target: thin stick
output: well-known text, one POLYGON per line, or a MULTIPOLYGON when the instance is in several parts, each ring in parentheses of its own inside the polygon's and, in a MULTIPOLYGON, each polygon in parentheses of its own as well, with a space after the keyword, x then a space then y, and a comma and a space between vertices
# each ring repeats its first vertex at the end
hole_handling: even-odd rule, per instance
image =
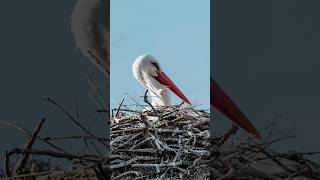
POLYGON ((11 177, 10 168, 10 155, 8 151, 6 151, 5 154, 4 166, 5 168, 5 176, 6 178, 11 177))
MULTIPOLYGON (((44 122, 45 122, 45 119, 41 119, 38 123, 32 134, 32 135, 23 149, 23 150, 27 150, 31 149, 34 143, 36 138, 40 131, 44 122)), ((14 170, 14 174, 17 175, 21 174, 22 171, 26 164, 30 154, 24 152, 21 158, 16 165, 14 170)))
MULTIPOLYGON (((81 139, 83 138, 88 139, 92 139, 94 138, 90 136, 76 135, 71 135, 71 136, 55 137, 47 137, 43 139, 46 141, 50 141, 61 140, 76 139, 81 139)), ((111 140, 109 139, 100 137, 96 137, 100 140, 98 141, 107 141, 107 142, 111 140)))
POLYGON ((148 100, 147 93, 148 95, 148 89, 147 89, 144 95, 144 102, 148 104, 150 106, 157 116, 158 116, 158 114, 154 107, 152 105, 148 100))
POLYGON ((89 83, 93 89, 96 93, 97 95, 100 99, 103 104, 105 110, 106 109, 107 109, 108 106, 105 101, 106 101, 105 98, 102 93, 99 89, 97 85, 93 79, 89 76, 86 76, 89 83))
POLYGON ((80 155, 76 155, 69 153, 65 153, 57 152, 49 150, 45 150, 27 149, 23 149, 15 148, 8 152, 8 154, 9 156, 13 154, 22 154, 27 153, 25 154, 41 155, 53 157, 57 158, 61 158, 70 160, 77 159, 92 162, 99 162, 99 156, 88 154, 80 155))
POLYGON ((124 100, 123 98, 118 108, 115 116, 117 117, 119 115, 120 109, 124 101, 124 100))
MULTIPOLYGON (((96 140, 99 141, 99 139, 94 135, 90 132, 79 122, 67 111, 60 105, 58 104, 52 99, 48 97, 44 97, 44 100, 52 104, 62 111, 70 120, 74 123, 83 131, 88 135, 92 137, 96 140)), ((101 141, 99 142, 103 144, 107 147, 108 147, 108 144, 104 143, 106 142, 101 141)))
MULTIPOLYGON (((16 129, 20 132, 27 135, 30 138, 32 135, 32 133, 28 130, 15 124, 5 121, 1 121, 1 123, 9 127, 15 128, 16 129)), ((56 145, 52 143, 47 141, 45 138, 41 138, 40 136, 37 136, 37 140, 38 139, 51 147, 59 151, 64 152, 66 151, 56 145)))

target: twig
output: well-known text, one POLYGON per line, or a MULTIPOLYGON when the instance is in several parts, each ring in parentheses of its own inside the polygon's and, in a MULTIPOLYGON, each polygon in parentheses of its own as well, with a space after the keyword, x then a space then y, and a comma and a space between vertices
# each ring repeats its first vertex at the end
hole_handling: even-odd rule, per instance
POLYGON ((118 108, 115 116, 117 117, 119 115, 120 109, 124 101, 124 100, 123 98, 118 108))
POLYGON ((157 116, 158 116, 158 113, 157 112, 150 102, 149 103, 148 96, 147 95, 149 90, 147 89, 144 95, 144 102, 148 104, 152 109, 157 116))
MULTIPOLYGON (((9 127, 15 128, 16 129, 20 132, 27 135, 30 138, 32 135, 32 133, 28 130, 15 124, 5 121, 1 121, 1 123, 9 127)), ((66 151, 56 145, 50 142, 48 142, 43 138, 42 138, 39 136, 37 136, 37 140, 38 139, 44 143, 57 150, 63 152, 64 152, 66 151)))
MULTIPOLYGON (((94 135, 90 132, 79 122, 67 111, 60 105, 58 104, 52 99, 48 97, 44 97, 44 100, 52 104, 63 112, 67 117, 83 131, 88 135, 92 137, 96 140, 99 141, 99 139, 94 135)), ((107 147, 108 147, 108 144, 104 143, 106 142, 101 141, 99 142, 103 144, 107 147)))
POLYGON ((69 153, 64 153, 47 150, 26 149, 21 149, 15 148, 8 152, 8 154, 9 156, 15 154, 25 154, 40 155, 53 157, 58 158, 62 158, 70 160, 77 159, 85 161, 94 162, 99 162, 99 156, 86 154, 82 155, 76 155, 69 153))
POLYGON ((99 89, 97 85, 93 79, 89 76, 86 76, 87 79, 89 83, 93 89, 96 93, 98 97, 99 97, 101 102, 103 103, 104 109, 108 109, 108 105, 106 104, 106 100, 105 98, 99 89))
POLYGON ((238 127, 236 125, 232 124, 232 126, 228 131, 223 137, 221 141, 217 144, 219 147, 225 143, 232 135, 235 135, 238 129, 238 127))
MULTIPOLYGON (((90 136, 76 135, 69 135, 71 136, 55 137, 47 137, 43 138, 43 140, 48 141, 63 140, 76 139, 80 139, 84 138, 87 139, 94 139, 94 138, 90 136)), ((111 140, 109 139, 100 137, 96 137, 100 140, 98 141, 104 141, 108 142, 111 140)))
MULTIPOLYGON (((23 151, 30 150, 32 147, 38 134, 40 131, 43 124, 45 120, 46 119, 41 119, 38 123, 32 134, 32 135, 23 149, 23 151)), ((29 154, 24 152, 21 158, 16 165, 14 170, 14 174, 17 175, 21 174, 22 171, 26 164, 29 157, 29 154)))
POLYGON ((97 165, 100 172, 104 177, 106 180, 109 180, 110 179, 110 175, 111 173, 110 172, 106 172, 106 171, 103 167, 102 163, 100 161, 97 165))
POLYGON ((5 172, 5 176, 6 178, 11 177, 10 166, 10 155, 8 151, 5 151, 5 158, 4 162, 5 172))

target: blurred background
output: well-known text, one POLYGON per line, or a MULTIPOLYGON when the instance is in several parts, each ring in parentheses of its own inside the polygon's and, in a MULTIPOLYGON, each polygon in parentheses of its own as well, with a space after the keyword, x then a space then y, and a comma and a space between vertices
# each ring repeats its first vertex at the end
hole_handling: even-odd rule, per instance
MULTIPOLYGON (((319 136, 320 116, 319 112, 320 100, 319 70, 320 66, 320 25, 319 21, 320 13, 318 9, 320 1, 286 0, 279 1, 275 0, 265 1, 246 0, 242 1, 232 0, 215 1, 211 14, 213 21, 212 41, 211 42, 212 52, 211 74, 234 100, 260 130, 276 122, 273 135, 277 136, 281 133, 291 131, 291 135, 297 135, 295 139, 276 144, 275 148, 279 150, 297 150, 306 151, 319 150, 319 142, 314 139, 319 136)), ((211 127, 214 132, 224 132, 232 124, 219 113, 214 113, 215 119, 211 127)), ((246 135, 242 130, 240 136, 246 135)), ((266 132, 262 135, 267 136, 266 132)))
MULTIPOLYGON (((66 116, 53 106, 42 100, 43 96, 49 96, 69 111, 72 115, 76 115, 78 103, 79 121, 87 127, 95 120, 96 122, 91 131, 98 135, 106 136, 106 123, 105 119, 96 113, 97 107, 89 96, 89 86, 85 75, 90 75, 98 82, 103 83, 102 73, 97 70, 76 48, 74 39, 71 30, 70 16, 76 1, 49 1, 37 0, 29 1, 7 0, 2 0, 0 3, 0 20, 1 24, 0 33, 0 80, 1 84, 0 93, 0 121, 3 120, 18 124, 32 131, 40 118, 47 118, 40 135, 45 137, 50 136, 78 135, 82 133, 66 116)), ((3 161, 4 151, 13 148, 19 148, 23 147, 27 139, 25 135, 20 134, 17 130, 9 128, 0 124, 0 169, 3 167, 3 161)), ((76 146, 70 142, 66 143, 57 143, 72 151, 78 151, 82 146, 81 144, 76 146)), ((47 147, 37 142, 35 148, 47 147)))

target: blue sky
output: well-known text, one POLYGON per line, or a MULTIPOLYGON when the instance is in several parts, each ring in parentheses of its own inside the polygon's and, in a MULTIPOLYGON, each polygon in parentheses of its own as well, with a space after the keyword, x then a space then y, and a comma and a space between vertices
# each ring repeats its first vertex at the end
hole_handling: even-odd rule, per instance
MULTIPOLYGON (((131 66, 135 58, 140 55, 148 53, 154 56, 159 60, 162 67, 166 73, 194 105, 199 105, 199 108, 209 108, 210 49, 210 0, 204 0, 199 1, 189 0, 163 0, 159 1, 143 0, 137 0, 133 1, 125 0, 111 0, 111 42, 111 87, 110 91, 111 99, 111 107, 115 107, 124 97, 127 103, 133 103, 125 93, 127 93, 138 101, 142 102, 141 94, 145 90, 134 78, 131 70, 131 66)), ((173 95, 171 95, 173 103, 179 103, 182 101, 173 95)))

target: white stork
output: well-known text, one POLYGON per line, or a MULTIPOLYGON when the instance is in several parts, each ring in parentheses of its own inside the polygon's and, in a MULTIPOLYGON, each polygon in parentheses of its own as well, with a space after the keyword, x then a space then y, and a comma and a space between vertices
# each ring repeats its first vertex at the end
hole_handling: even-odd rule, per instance
MULTIPOLYGON (((71 17, 72 29, 76 42, 77 46, 82 52, 92 63, 97 65, 108 77, 109 75, 109 9, 107 0, 78 0, 71 17)), ((151 92, 152 104, 154 106, 167 106, 171 105, 168 88, 184 101, 191 105, 190 101, 185 96, 171 80, 167 76, 162 70, 158 61, 156 58, 150 55, 141 55, 134 61, 132 68, 134 76, 137 80, 151 92)), ((211 79, 211 104, 224 114, 235 123, 250 133, 259 138, 261 137, 259 133, 253 125, 224 91, 219 86, 216 82, 211 79)))
POLYGON ((151 98, 152 100, 151 104, 156 107, 163 106, 170 106, 171 104, 168 90, 170 90, 183 100, 185 102, 191 105, 191 103, 179 89, 169 78, 163 71, 160 65, 158 60, 154 57, 146 54, 147 55, 142 55, 136 58, 132 66, 133 75, 142 85, 148 89, 151 94, 151 98))
MULTIPOLYGON (((190 101, 184 95, 178 88, 168 77, 163 71, 160 65, 158 60, 154 57, 150 55, 142 55, 136 58, 132 66, 133 75, 139 82, 151 92, 152 106, 167 106, 171 105, 168 88, 173 92, 185 102, 191 105, 190 101)), ((261 135, 240 109, 213 79, 211 79, 211 86, 210 84, 211 92, 211 104, 236 124, 243 128, 248 132, 254 135, 259 139, 261 139, 261 135)))

